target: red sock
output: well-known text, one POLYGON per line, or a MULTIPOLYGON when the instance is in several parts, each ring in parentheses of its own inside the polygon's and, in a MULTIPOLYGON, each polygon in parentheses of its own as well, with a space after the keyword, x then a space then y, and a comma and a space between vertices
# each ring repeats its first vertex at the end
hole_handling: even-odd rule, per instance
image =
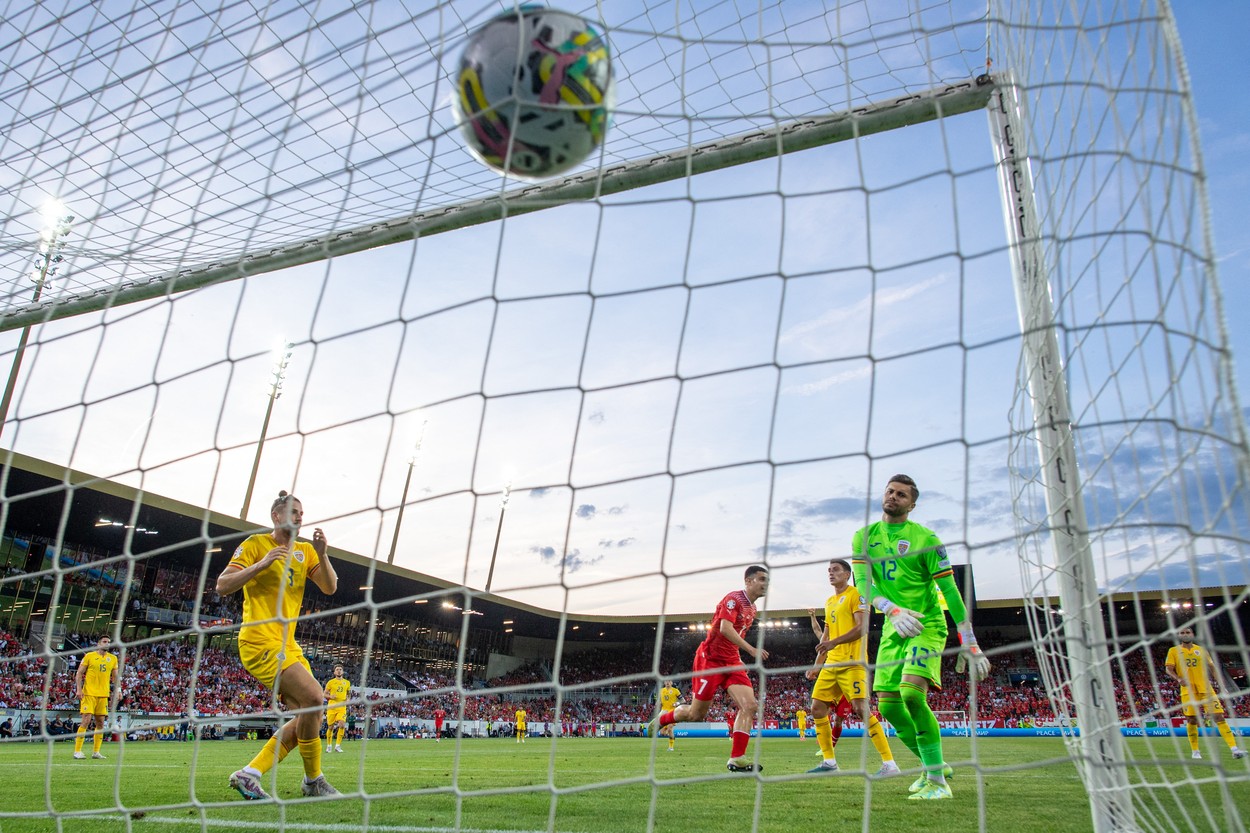
POLYGON ((662 712, 659 718, 659 726, 666 726, 676 722, 675 711, 665 711, 667 712, 662 712))
POLYGON ((840 738, 843 728, 842 722, 838 722, 832 727, 831 732, 832 740, 835 745, 840 738))
POLYGON ((733 731, 732 736, 731 758, 738 758, 745 754, 749 741, 750 736, 748 732, 733 731))

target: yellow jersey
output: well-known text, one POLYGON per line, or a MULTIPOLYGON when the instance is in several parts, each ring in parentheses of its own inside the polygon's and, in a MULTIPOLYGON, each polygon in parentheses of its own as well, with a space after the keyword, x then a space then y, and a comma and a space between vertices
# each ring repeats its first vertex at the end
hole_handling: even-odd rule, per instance
MULTIPOLYGON (((243 628, 240 633, 240 640, 251 642, 276 641, 280 643, 294 641, 295 623, 300 613, 306 581, 319 567, 319 557, 310 542, 296 540, 285 559, 276 561, 246 584, 244 588, 243 628)), ((280 545, 269 533, 250 536, 235 551, 229 563, 230 567, 245 568, 258 562, 272 549, 280 545)))
MULTIPOLYGON (((833 595, 828 598, 825 605, 825 623, 828 641, 834 639, 852 630, 856 626, 855 613, 864 609, 863 601, 858 589, 849 583, 842 592, 833 595)), ((863 634, 860 638, 833 647, 827 654, 825 662, 830 663, 853 661, 861 661, 865 659, 863 634)))
POLYGON ((1192 644, 1188 647, 1178 645, 1170 648, 1165 661, 1165 666, 1171 666, 1180 677, 1182 681, 1194 691, 1206 691, 1210 686, 1209 667, 1211 660, 1208 654, 1199 645, 1192 644))
POLYGON ((336 677, 330 679, 325 686, 327 697, 332 708, 335 704, 346 702, 352 684, 345 678, 340 678, 336 677))
POLYGON ((795 715, 796 717, 796 722, 801 725, 805 725, 808 716, 806 711, 801 709, 796 711, 795 715))
POLYGON ((526 711, 523 709, 518 709, 515 713, 515 723, 519 726, 524 726, 526 722, 526 711))
POLYGON ((116 656, 108 652, 92 651, 83 657, 82 662, 87 668, 84 678, 82 691, 84 696, 101 697, 107 697, 110 693, 112 676, 119 663, 116 656))
POLYGON ((681 696, 680 690, 675 687, 664 686, 660 691, 659 698, 659 704, 662 711, 673 711, 676 707, 677 703, 681 696))

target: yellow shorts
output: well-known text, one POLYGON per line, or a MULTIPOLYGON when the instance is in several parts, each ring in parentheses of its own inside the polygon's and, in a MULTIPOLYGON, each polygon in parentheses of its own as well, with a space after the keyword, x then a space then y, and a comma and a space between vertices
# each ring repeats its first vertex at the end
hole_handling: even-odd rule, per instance
POLYGON ((1198 716, 1199 705, 1207 715, 1224 715, 1224 710, 1221 702, 1210 690, 1202 689, 1191 693, 1190 687, 1186 686, 1181 688, 1181 702, 1183 714, 1187 716, 1198 716))
POLYGON ((801 732, 805 731, 807 722, 806 719, 801 720, 796 720, 797 730, 801 732))
POLYGON ((266 641, 253 643, 240 640, 239 645, 240 658, 245 669, 261 683, 272 690, 279 670, 284 670, 296 664, 300 664, 311 674, 311 668, 300 647, 294 640, 287 641, 285 646, 276 641, 266 641))
POLYGON ((526 732, 527 728, 525 723, 518 723, 516 726, 516 731, 518 734, 526 732))
POLYGON ((862 663, 846 663, 826 666, 822 669, 813 687, 811 699, 836 704, 844 695, 848 700, 865 699, 869 696, 867 669, 862 663))
POLYGON ((327 725, 333 727, 337 722, 346 722, 347 710, 345 707, 327 709, 326 714, 327 725))
POLYGON ((107 715, 108 711, 109 699, 107 695, 99 696, 87 695, 83 694, 80 703, 80 714, 103 715, 107 715))

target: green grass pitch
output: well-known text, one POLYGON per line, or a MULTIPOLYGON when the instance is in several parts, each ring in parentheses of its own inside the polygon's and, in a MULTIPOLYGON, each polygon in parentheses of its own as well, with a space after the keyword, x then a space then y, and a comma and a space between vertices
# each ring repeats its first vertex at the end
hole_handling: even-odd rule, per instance
MULTIPOLYGON (((861 765, 863 741, 850 737, 838 745, 842 774, 809 776, 803 773, 819 761, 815 741, 783 738, 756 739, 765 767, 761 777, 726 773, 727 739, 678 739, 675 752, 645 739, 533 739, 521 746, 510 740, 350 742, 343 753, 323 755, 325 775, 349 797, 329 801, 299 799, 300 759, 296 751, 278 768, 277 803, 244 803, 226 784, 229 773, 247 763, 261 744, 253 742, 105 744, 106 760, 73 760, 71 743, 7 743, 0 746, 5 798, 0 804, 0 833, 212 830, 425 831, 555 831, 559 833, 750 830, 758 806, 759 830, 768 833, 814 830, 951 831, 1034 829, 1063 833, 1092 830, 1085 791, 1060 739, 996 738, 975 740, 976 769, 972 739, 946 739, 946 758, 957 765, 953 801, 909 802, 907 788, 915 774, 884 780, 866 779, 860 767, 877 768, 875 752, 861 765)), ((1225 749, 1208 746, 1205 761, 1188 761, 1188 747, 1171 739, 1132 739, 1128 748, 1138 762, 1155 757, 1168 763, 1150 768, 1147 780, 1172 786, 1154 792, 1150 813, 1185 813, 1202 829, 1228 829, 1227 804, 1250 808, 1250 783, 1246 761, 1233 761, 1225 749)), ((912 756, 895 743, 901 766, 915 767, 912 756)))

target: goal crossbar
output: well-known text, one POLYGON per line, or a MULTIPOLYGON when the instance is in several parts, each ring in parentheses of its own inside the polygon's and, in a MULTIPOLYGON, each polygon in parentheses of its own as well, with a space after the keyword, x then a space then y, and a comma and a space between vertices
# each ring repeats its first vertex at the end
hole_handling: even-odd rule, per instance
POLYGON ((363 226, 184 269, 16 307, 0 315, 0 332, 152 299, 391 244, 670 181, 834 143, 986 108, 994 86, 992 76, 984 76, 821 116, 805 118, 566 177, 559 180, 512 189, 495 195, 363 226))

